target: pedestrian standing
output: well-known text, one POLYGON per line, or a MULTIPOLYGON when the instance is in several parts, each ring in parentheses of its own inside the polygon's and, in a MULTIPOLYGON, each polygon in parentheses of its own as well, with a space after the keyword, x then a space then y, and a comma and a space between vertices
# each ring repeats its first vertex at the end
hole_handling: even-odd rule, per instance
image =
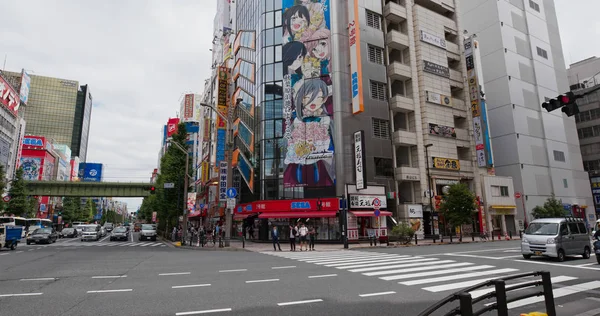
POLYGON ((280 246, 279 239, 279 233, 277 228, 278 227, 274 225, 272 226, 271 235, 273 243, 274 251, 277 251, 276 244, 280 252, 281 251, 282 251, 280 246))
POLYGON ((295 236, 296 238, 297 232, 297 231, 293 225, 289 225, 290 233, 290 251, 295 251, 296 249, 295 236))
POLYGON ((307 242, 308 228, 304 225, 306 224, 302 223, 301 226, 298 231, 299 232, 300 240, 300 251, 303 251, 303 247, 307 249, 305 250, 308 251, 307 242))
POLYGON ((309 249, 310 251, 314 251, 314 248, 316 236, 316 230, 314 226, 311 226, 309 230, 309 249))

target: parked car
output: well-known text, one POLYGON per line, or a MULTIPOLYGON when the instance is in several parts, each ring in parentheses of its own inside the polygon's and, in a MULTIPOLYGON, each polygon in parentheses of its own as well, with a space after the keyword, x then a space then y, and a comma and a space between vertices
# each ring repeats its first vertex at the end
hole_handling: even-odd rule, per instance
POLYGON ((129 231, 124 227, 117 227, 111 232, 110 241, 112 241, 125 240, 125 241, 129 240, 129 231))
POLYGON ((147 239, 151 239, 152 241, 156 241, 157 237, 156 226, 151 224, 142 224, 141 227, 141 231, 139 235, 139 240, 142 241, 147 239))
POLYGON ((87 225, 81 225, 82 229, 81 237, 81 241, 91 240, 96 241, 100 239, 101 237, 101 229, 100 225, 96 224, 91 224, 87 225))
POLYGON ((56 231, 52 228, 39 228, 35 230, 27 237, 26 244, 29 245, 32 243, 49 243, 47 244, 54 243, 58 239, 58 235, 56 231))
POLYGON ((585 224, 584 219, 568 217, 566 218, 545 218, 533 220, 526 229, 521 241, 521 253, 525 259, 530 259, 532 255, 539 256, 553 257, 558 261, 564 261, 566 256, 578 255, 582 255, 584 259, 589 259, 591 250, 591 241, 585 224))
POLYGON ((65 238, 74 238, 78 236, 76 229, 72 228, 64 228, 60 233, 60 237, 65 238))

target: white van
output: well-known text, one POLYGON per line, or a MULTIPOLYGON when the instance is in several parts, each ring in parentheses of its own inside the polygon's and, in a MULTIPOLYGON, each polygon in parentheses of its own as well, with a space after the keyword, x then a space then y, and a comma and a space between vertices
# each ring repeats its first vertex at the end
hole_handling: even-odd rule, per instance
POLYGON ((524 258, 529 259, 533 256, 543 256, 556 258, 557 261, 564 261, 565 256, 582 255, 584 259, 589 259, 591 250, 590 244, 590 238, 584 221, 580 218, 566 217, 568 218, 545 218, 533 220, 526 229, 521 241, 521 251, 524 258))
POLYGON ((101 226, 97 224, 88 224, 86 225, 79 225, 82 229, 81 237, 81 241, 85 241, 89 240, 98 241, 101 237, 101 226))

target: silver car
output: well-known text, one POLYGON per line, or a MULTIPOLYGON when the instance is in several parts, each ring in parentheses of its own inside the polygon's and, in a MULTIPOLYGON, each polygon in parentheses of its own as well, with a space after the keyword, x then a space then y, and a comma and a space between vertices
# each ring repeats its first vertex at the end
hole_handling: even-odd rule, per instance
POLYGON ((81 225, 79 226, 82 230, 81 235, 81 241, 90 241, 88 240, 96 241, 100 239, 101 237, 101 229, 100 225, 95 224, 92 224, 88 225, 81 225))
POLYGON ((156 241, 157 237, 156 226, 151 224, 142 224, 139 236, 139 240, 142 241, 142 240, 151 239, 152 241, 156 241))
POLYGON ((585 224, 583 220, 579 218, 568 217, 566 218, 546 218, 533 220, 526 229, 521 242, 521 253, 525 259, 530 259, 533 255, 551 257, 556 258, 557 261, 564 261, 566 256, 582 255, 584 259, 590 258, 591 245, 590 238, 585 224))

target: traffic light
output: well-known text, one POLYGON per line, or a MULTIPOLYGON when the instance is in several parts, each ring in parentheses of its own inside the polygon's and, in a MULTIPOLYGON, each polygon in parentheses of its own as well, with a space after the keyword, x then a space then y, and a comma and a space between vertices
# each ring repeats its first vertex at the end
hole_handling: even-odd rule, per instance
POLYGON ((576 95, 572 92, 567 92, 567 93, 560 95, 556 98, 543 103, 541 106, 549 112, 550 112, 562 107, 561 111, 570 117, 580 112, 575 100, 582 97, 576 95))
POLYGON ((156 190, 155 192, 155 187, 153 186, 151 187, 150 188, 150 194, 155 194, 156 190))

